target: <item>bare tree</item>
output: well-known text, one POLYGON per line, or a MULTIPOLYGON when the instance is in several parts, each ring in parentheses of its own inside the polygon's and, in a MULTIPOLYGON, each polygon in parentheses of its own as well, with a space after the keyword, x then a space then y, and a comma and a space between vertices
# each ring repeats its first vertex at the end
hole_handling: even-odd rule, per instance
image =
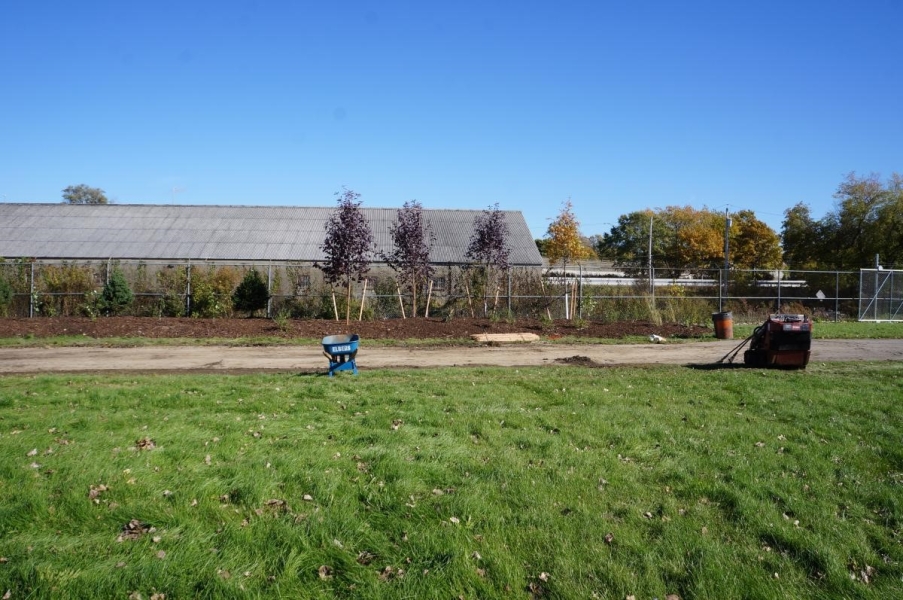
POLYGON ((337 192, 337 208, 325 224, 326 238, 320 248, 324 254, 325 260, 315 265, 324 273, 325 280, 332 285, 343 281, 347 289, 346 299, 346 324, 350 323, 351 291, 352 281, 360 281, 369 270, 371 257, 373 250, 373 234, 368 221, 360 208, 359 194, 345 188, 343 192, 337 192))
POLYGON ((389 228, 394 247, 390 254, 383 254, 383 258, 396 273, 396 277, 400 285, 410 287, 412 294, 412 315, 416 318, 417 308, 417 288, 432 276, 433 268, 429 260, 430 248, 435 238, 429 223, 424 221, 422 208, 419 202, 413 200, 404 203, 402 209, 398 210, 395 224, 389 228))
POLYGON ((65 202, 71 204, 108 204, 109 202, 103 189, 91 187, 83 184, 73 186, 69 186, 62 191, 62 196, 65 202))

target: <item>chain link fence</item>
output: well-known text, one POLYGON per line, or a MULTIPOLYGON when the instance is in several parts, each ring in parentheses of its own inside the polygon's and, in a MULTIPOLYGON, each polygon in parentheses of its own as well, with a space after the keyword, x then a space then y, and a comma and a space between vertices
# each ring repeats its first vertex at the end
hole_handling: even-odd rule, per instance
POLYGON ((892 321, 896 322, 903 321, 903 270, 886 269, 861 269, 860 274, 860 285, 858 319, 862 321, 892 321))
MULTIPOLYGON (((757 322, 771 312, 804 313, 819 319, 840 320, 862 317, 862 302, 876 295, 869 289, 861 289, 859 272, 835 271, 694 270, 693 276, 668 277, 666 271, 652 271, 652 277, 630 277, 612 273, 550 272, 535 268, 514 268, 499 275, 457 265, 437 265, 431 279, 417 294, 418 305, 413 307, 411 290, 398 285, 393 271, 377 264, 363 282, 354 282, 351 297, 351 315, 365 319, 388 319, 415 316, 444 318, 469 317, 597 320, 607 322, 636 320, 710 325, 712 312, 732 311, 736 322, 757 322)), ((18 260, 0 262, 0 315, 8 317, 101 316, 99 297, 115 269, 122 273, 135 299, 119 313, 132 316, 224 318, 236 316, 231 296, 248 270, 258 270, 272 295, 264 313, 269 318, 330 319, 346 315, 347 291, 329 286, 313 263, 173 261, 113 261, 18 260)), ((903 278, 898 271, 896 283, 891 284, 891 311, 896 297, 896 314, 900 316, 900 288, 903 278)))

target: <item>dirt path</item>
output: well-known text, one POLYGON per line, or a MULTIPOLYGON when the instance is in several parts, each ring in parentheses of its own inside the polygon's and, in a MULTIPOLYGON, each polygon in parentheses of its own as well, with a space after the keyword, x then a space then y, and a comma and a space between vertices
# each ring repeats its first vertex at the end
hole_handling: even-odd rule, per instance
MULTIPOLYGON (((220 346, 159 346, 130 348, 0 348, 0 374, 62 372, 173 372, 177 371, 214 372, 282 371, 325 372, 327 363, 319 346, 228 347, 220 346)), ((595 345, 570 345, 539 343, 498 346, 473 346, 414 348, 383 347, 373 348, 361 347, 357 361, 360 369, 465 366, 534 366, 564 364, 580 364, 604 366, 666 364, 714 364, 734 348, 740 341, 712 341, 679 344, 595 345)), ((811 362, 882 360, 903 361, 903 340, 814 340, 811 362)))

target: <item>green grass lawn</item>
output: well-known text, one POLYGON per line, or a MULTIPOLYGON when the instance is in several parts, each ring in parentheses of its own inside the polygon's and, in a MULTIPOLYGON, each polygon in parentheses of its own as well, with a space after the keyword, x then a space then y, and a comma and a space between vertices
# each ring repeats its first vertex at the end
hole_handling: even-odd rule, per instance
POLYGON ((903 372, 895 363, 817 364, 802 372, 730 368, 699 370, 682 367, 586 369, 568 367, 375 371, 337 377, 287 375, 12 376, 0 378, 0 593, 10 597, 127 598, 137 591, 143 599, 258 597, 315 598, 663 598, 899 598, 903 594, 903 372))

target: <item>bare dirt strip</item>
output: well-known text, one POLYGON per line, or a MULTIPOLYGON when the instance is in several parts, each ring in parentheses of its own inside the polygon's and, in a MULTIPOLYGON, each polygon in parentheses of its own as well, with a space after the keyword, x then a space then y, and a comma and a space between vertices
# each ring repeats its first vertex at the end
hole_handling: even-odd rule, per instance
MULTIPOLYGON (((320 345, 300 346, 264 346, 242 347, 211 346, 79 347, 0 348, 0 374, 88 372, 251 372, 277 371, 286 372, 325 373, 328 364, 320 345)), ((530 343, 497 346, 477 345, 421 348, 376 346, 368 348, 364 340, 356 358, 360 370, 392 368, 425 368, 463 366, 489 366, 518 367, 567 364, 600 367, 624 365, 657 365, 661 364, 713 366, 741 342, 737 340, 719 340, 705 342, 614 345, 530 343)), ((811 363, 855 361, 903 361, 903 339, 887 340, 813 340, 811 363)), ((734 363, 742 363, 742 350, 734 363)))

